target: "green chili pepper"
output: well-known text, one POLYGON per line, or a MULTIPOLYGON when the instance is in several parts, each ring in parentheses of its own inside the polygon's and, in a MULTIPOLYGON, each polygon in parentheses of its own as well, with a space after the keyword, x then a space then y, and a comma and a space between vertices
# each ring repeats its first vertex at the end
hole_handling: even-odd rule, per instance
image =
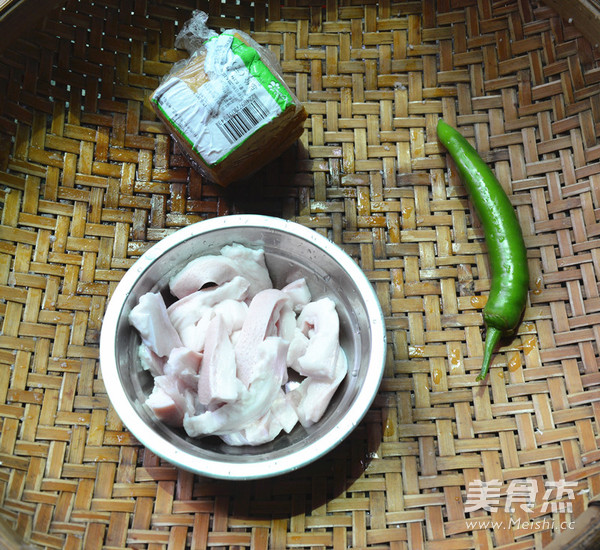
POLYGON ((490 263, 492 277, 490 290, 487 302, 483 310, 483 318, 487 328, 482 369, 476 380, 482 380, 486 377, 494 350, 500 338, 509 335, 517 328, 526 304, 529 281, 526 249, 521 230, 514 208, 491 169, 481 158, 476 151, 460 133, 442 120, 438 120, 437 133, 441 142, 446 148, 457 166, 461 178, 483 227, 490 263))

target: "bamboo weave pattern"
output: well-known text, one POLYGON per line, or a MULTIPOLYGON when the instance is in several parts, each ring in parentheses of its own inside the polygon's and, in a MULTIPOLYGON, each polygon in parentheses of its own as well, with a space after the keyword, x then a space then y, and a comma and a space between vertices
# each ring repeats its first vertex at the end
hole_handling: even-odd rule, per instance
POLYGON ((543 547, 560 530, 558 522, 578 516, 600 492, 600 289, 600 55, 574 28, 542 4, 525 0, 324 1, 298 0, 283 3, 134 0, 70 1, 13 45, 0 60, 0 318, 0 515, 32 545, 64 549, 269 548, 436 550, 543 547), (293 219, 326 235, 354 256, 375 287, 386 317, 389 347, 385 379, 375 403, 360 427, 338 449, 309 467, 276 480, 233 484, 201 478, 172 467, 136 443, 109 405, 98 368, 98 340, 105 306, 119 279, 138 256, 171 231, 201 219, 234 212, 263 213, 293 219), (172 46, 178 29, 196 7, 210 13, 212 26, 244 29, 279 56, 286 79, 310 113, 299 145, 247 181, 222 190, 195 174, 151 111, 148 96, 181 53, 172 46), (497 353, 486 384, 475 383, 482 356, 482 312, 490 276, 481 230, 458 179, 436 139, 435 125, 440 115, 472 139, 511 196, 524 231, 532 277, 528 306, 516 336, 497 353), (467 486, 475 480, 502 482, 499 510, 464 513, 467 486), (562 479, 576 483, 571 514, 542 514, 545 483, 562 479), (504 511, 509 482, 527 479, 539 486, 532 513, 504 511), (509 520, 554 519, 540 527, 507 528, 509 520), (505 526, 469 528, 472 518, 494 519, 505 526))

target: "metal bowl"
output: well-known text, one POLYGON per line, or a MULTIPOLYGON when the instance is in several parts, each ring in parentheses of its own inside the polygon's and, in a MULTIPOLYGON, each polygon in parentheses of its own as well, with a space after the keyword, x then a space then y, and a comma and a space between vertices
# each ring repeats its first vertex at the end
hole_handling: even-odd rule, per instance
POLYGON ((233 215, 206 220, 179 230, 160 241, 140 257, 126 273, 117 287, 107 307, 100 338, 100 361, 102 377, 110 399, 117 413, 137 440, 158 455, 177 466, 201 475, 225 479, 255 479, 279 475, 307 465, 331 450, 349 435, 367 412, 378 390, 384 369, 386 338, 381 308, 371 285, 361 269, 342 249, 316 232, 296 223, 277 218, 254 215, 233 215), (129 324, 128 315, 143 293, 167 290, 170 277, 192 259, 204 254, 216 254, 224 246, 233 243, 264 249, 267 266, 277 289, 296 277, 305 277, 314 299, 328 295, 335 301, 340 320, 340 341, 349 361, 348 375, 339 387, 322 419, 307 429, 298 424, 289 434, 283 433, 270 443, 254 447, 229 447, 217 437, 191 438, 181 429, 172 428, 156 419, 144 403, 152 388, 152 378, 140 365, 136 351, 140 341, 138 334, 129 324))

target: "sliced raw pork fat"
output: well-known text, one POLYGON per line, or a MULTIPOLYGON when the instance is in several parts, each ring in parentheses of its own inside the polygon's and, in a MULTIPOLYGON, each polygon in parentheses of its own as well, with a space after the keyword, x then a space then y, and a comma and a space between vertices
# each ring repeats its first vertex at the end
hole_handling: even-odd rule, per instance
POLYGON ((248 313, 248 306, 245 302, 232 299, 226 299, 214 307, 212 311, 215 316, 220 314, 228 334, 230 335, 241 329, 248 313))
POLYGON ((240 427, 252 424, 255 420, 266 414, 283 383, 283 379, 285 368, 285 356, 287 349, 287 344, 278 337, 271 337, 260 343, 257 355, 258 364, 256 371, 258 375, 247 388, 240 384, 239 398, 223 405, 212 411, 207 411, 200 415, 184 418, 184 427, 191 437, 201 435, 222 435, 232 432, 240 431, 240 427), (283 363, 284 368, 280 368, 283 363))
POLYGON ((243 277, 237 276, 230 281, 220 286, 197 291, 172 304, 167 310, 170 321, 180 336, 185 346, 198 351, 202 351, 198 347, 198 335, 196 326, 203 316, 218 304, 225 300, 230 300, 242 301, 246 299, 249 286, 249 282, 243 277))
POLYGON ((206 332, 206 339, 203 359, 201 365, 198 383, 198 400, 211 411, 218 405, 235 401, 240 393, 242 385, 236 376, 236 366, 235 353, 225 324, 221 315, 217 314, 212 319, 206 332))
POLYGON ((276 323, 276 334, 288 342, 291 342, 295 335, 296 329, 296 316, 289 302, 283 304, 279 312, 279 317, 276 323))
POLYGON ((270 412, 282 427, 286 433, 290 433, 298 421, 298 416, 296 411, 283 390, 281 388, 271 406, 270 412))
POLYGON ((169 284, 171 293, 178 298, 182 298, 199 290, 208 284, 219 285, 230 281, 237 276, 242 276, 249 281, 249 294, 251 298, 263 289, 272 288, 272 283, 264 259, 264 252, 260 250, 255 250, 236 244, 221 248, 221 255, 209 255, 200 257, 190 262, 185 268, 172 278, 169 284))
POLYGON ((245 247, 239 244, 233 244, 221 248, 221 254, 232 261, 238 266, 239 274, 243 276, 250 281, 249 296, 252 299, 256 294, 262 290, 273 288, 272 281, 265 262, 264 250, 245 247))
POLYGON ((149 371, 154 376, 158 376, 164 373, 165 357, 160 357, 149 348, 146 344, 142 343, 138 348, 138 355, 143 369, 149 371))
POLYGON ((220 315, 230 337, 240 331, 248 311, 248 306, 245 302, 232 299, 226 299, 211 308, 207 308, 197 323, 183 326, 181 330, 181 338, 185 346, 196 351, 200 351, 206 346, 205 341, 208 327, 215 316, 220 315))
POLYGON ((129 315, 129 321, 136 328, 140 335, 144 344, 159 357, 164 357, 168 356, 173 348, 182 346, 181 339, 170 321, 164 301, 160 293, 153 293, 149 292, 141 296, 138 303, 132 310, 129 315))
POLYGON ((224 434, 220 436, 225 443, 232 446, 252 445, 253 446, 265 444, 273 440, 278 436, 282 429, 276 419, 274 420, 269 410, 264 416, 253 422, 241 431, 224 434))
POLYGON ((293 339, 291 339, 286 360, 288 366, 298 372, 302 369, 298 362, 298 359, 304 355, 308 347, 309 341, 308 337, 299 328, 295 328, 293 339))
POLYGON ((196 259, 189 263, 184 269, 171 279, 169 284, 171 293, 176 297, 180 299, 202 289, 208 285, 214 285, 218 286, 226 282, 230 281, 239 274, 238 270, 234 264, 226 258, 213 255, 208 255, 196 259))
POLYGON ((283 427, 276 417, 274 417, 273 413, 269 410, 265 415, 246 426, 242 431, 221 435, 224 442, 230 445, 260 445, 274 440, 281 432, 283 427))
POLYGON ((158 418, 167 424, 178 427, 182 426, 185 415, 193 415, 196 413, 195 400, 193 393, 181 380, 170 376, 163 375, 155 378, 153 391, 147 399, 146 403, 158 418))
POLYGON ((190 437, 219 436, 228 445, 260 445, 273 440, 281 433, 290 433, 298 423, 305 427, 313 426, 322 416, 348 370, 346 357, 339 344, 339 320, 334 301, 326 297, 313 301, 305 279, 297 278, 280 290, 273 288, 263 251, 233 244, 222 248, 219 255, 204 256, 193 260, 170 280, 170 290, 177 299, 168 309, 160 293, 147 293, 130 313, 130 322, 140 334, 143 343, 137 348, 141 367, 153 376, 154 389, 145 402, 157 418, 172 426, 183 427, 190 437))
POLYGON ((194 389, 198 382, 198 375, 200 366, 202 359, 202 354, 189 349, 185 347, 180 347, 172 350, 164 366, 163 373, 170 379, 182 384, 188 389, 194 389))
MULTIPOLYGON (((266 338, 277 334, 277 326, 282 308, 287 304, 289 299, 285 293, 276 289, 267 289, 257 294, 250 304, 246 318, 237 339, 235 350, 237 365, 237 376, 247 387, 261 373, 264 366, 258 357, 261 351, 260 345, 266 338)), ((285 358, 282 367, 285 371, 285 358)))
POLYGON ((213 411, 207 411, 199 415, 189 415, 184 418, 183 425, 187 433, 192 437, 207 435, 222 435, 237 431, 243 426, 250 424, 255 420, 265 414, 268 409, 272 395, 278 390, 277 381, 274 377, 265 376, 254 381, 250 388, 243 388, 236 400, 225 404, 213 411))
POLYGON ((303 277, 288 284, 280 290, 289 296, 293 307, 294 311, 298 312, 311 301, 311 294, 305 279, 303 277))
POLYGON ((329 380, 322 377, 314 377, 310 376, 306 378, 286 395, 295 410, 302 426, 307 427, 311 426, 321 419, 334 394, 347 373, 348 368, 346 356, 341 348, 340 349, 337 358, 334 376, 329 380))
POLYGON ((304 376, 322 377, 328 379, 333 379, 337 364, 339 345, 339 319, 335 307, 335 303, 329 298, 323 298, 305 305, 298 318, 298 326, 302 332, 308 339, 307 347, 303 355, 299 357, 296 362, 298 372, 304 376))
POLYGON ((259 445, 270 442, 274 439, 283 431, 290 433, 293 428, 298 422, 298 416, 292 404, 286 397, 285 393, 281 389, 273 401, 269 410, 262 416, 238 432, 232 432, 221 436, 224 441, 230 445, 259 445))

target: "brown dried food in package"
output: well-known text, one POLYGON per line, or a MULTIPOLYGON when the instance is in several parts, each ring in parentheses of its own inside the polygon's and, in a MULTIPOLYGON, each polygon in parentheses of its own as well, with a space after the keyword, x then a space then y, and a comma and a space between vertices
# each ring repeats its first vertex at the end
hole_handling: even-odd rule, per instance
POLYGON ((176 45, 185 47, 191 54, 189 58, 177 63, 150 98, 153 107, 199 172, 211 180, 223 186, 250 175, 280 155, 301 136, 307 115, 305 109, 284 81, 281 69, 269 50, 265 49, 240 30, 227 30, 219 35, 206 26, 207 15, 197 11, 179 34, 176 45))

